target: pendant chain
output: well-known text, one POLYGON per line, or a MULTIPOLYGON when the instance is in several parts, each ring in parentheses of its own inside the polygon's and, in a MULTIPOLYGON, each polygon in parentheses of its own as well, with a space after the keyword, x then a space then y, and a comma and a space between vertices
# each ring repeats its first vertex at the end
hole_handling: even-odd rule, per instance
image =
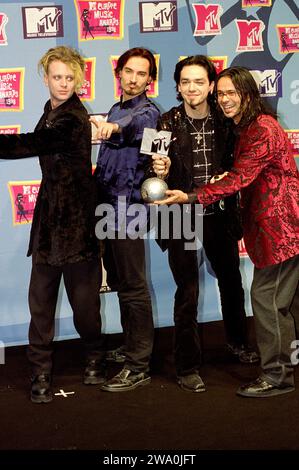
POLYGON ((200 130, 197 129, 193 122, 194 119, 190 118, 189 117, 186 113, 186 116, 188 121, 194 129, 196 131, 196 135, 195 139, 196 139, 198 146, 203 138, 204 129, 207 122, 210 116, 210 114, 209 112, 205 119, 200 130))

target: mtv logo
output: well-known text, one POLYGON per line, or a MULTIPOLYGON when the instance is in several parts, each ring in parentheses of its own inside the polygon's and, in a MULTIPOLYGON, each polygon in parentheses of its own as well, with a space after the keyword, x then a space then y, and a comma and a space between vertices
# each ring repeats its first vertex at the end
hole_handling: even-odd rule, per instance
POLYGON ((7 45, 7 37, 5 31, 5 25, 7 24, 8 20, 8 18, 6 14, 0 12, 0 46, 3 45, 7 45))
POLYGON ((161 31, 177 31, 177 1, 162 1, 160 2, 142 2, 139 4, 141 32, 154 31, 156 30, 161 31))
POLYGON ((205 4, 192 4, 193 9, 196 17, 196 24, 194 34, 194 36, 207 35, 212 35, 221 34, 221 28, 220 17, 223 11, 222 6, 215 4, 203 5, 205 4))
POLYGON ((171 138, 172 133, 164 130, 158 131, 152 128, 144 128, 140 152, 145 154, 152 155, 154 152, 160 155, 167 156, 168 154, 171 138))
POLYGON ((48 6, 46 7, 22 7, 23 20, 24 36, 25 39, 31 38, 42 37, 58 37, 63 35, 62 10, 62 6, 48 6))
POLYGON ((266 97, 275 96, 282 97, 282 74, 279 70, 272 69, 262 71, 258 70, 252 70, 251 73, 257 84, 260 93, 262 97, 266 97))
POLYGON ((242 51, 250 51, 254 50, 256 51, 260 51, 264 50, 263 45, 262 33, 265 29, 265 25, 262 21, 258 20, 246 21, 248 20, 235 20, 239 35, 239 40, 238 45, 236 50, 237 52, 242 51))

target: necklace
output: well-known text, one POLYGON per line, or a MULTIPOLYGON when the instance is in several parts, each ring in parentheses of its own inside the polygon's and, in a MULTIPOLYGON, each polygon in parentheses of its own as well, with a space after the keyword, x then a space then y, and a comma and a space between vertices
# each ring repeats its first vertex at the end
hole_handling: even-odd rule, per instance
POLYGON ((201 128, 199 129, 198 130, 194 124, 194 118, 188 118, 190 117, 186 114, 187 119, 196 132, 195 139, 197 143, 197 145, 200 145, 201 140, 203 140, 204 129, 207 122, 210 116, 210 112, 209 112, 202 124, 201 128))

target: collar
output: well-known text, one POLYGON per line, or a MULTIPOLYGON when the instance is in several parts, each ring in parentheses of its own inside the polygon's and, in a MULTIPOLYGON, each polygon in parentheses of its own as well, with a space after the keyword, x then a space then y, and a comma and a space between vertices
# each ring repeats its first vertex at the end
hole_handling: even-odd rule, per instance
POLYGON ((121 97, 120 102, 120 108, 123 109, 127 109, 134 108, 140 104, 148 100, 145 92, 143 92, 143 93, 131 99, 124 101, 124 102, 122 101, 123 97, 121 97))
POLYGON ((59 114, 67 109, 71 106, 77 106, 79 102, 81 105, 81 102, 79 98, 76 93, 72 93, 74 94, 66 101, 54 109, 52 109, 50 100, 47 101, 44 108, 44 112, 48 114, 52 113, 51 114, 51 118, 56 116, 56 114, 59 114))

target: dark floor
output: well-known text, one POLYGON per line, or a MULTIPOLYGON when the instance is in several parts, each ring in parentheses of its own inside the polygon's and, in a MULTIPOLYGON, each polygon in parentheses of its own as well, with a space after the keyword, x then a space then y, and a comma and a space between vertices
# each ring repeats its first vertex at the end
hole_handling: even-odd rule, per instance
MULTIPOLYGON (((196 452, 224 450, 299 450, 299 397, 297 392, 273 398, 253 399, 238 397, 235 393, 239 385, 256 377, 259 372, 258 366, 240 364, 225 351, 222 321, 203 325, 202 330, 204 358, 201 374, 207 388, 206 393, 195 394, 182 391, 176 383, 172 355, 172 328, 164 328, 156 331, 156 344, 153 356, 151 384, 126 393, 109 393, 100 391, 98 386, 83 386, 82 381, 83 362, 81 343, 77 340, 56 343, 55 372, 53 382, 54 391, 75 391, 74 395, 64 398, 58 395, 51 404, 36 405, 29 401, 28 365, 25 354, 25 347, 6 348, 6 364, 0 366, 0 461, 7 455, 3 450, 63 450, 78 451, 93 450, 109 455, 114 451, 183 451, 192 450, 196 452)), ((121 341, 120 335, 112 335, 110 341, 112 347, 121 341)), ((116 373, 121 366, 109 365, 109 375, 116 373)))

